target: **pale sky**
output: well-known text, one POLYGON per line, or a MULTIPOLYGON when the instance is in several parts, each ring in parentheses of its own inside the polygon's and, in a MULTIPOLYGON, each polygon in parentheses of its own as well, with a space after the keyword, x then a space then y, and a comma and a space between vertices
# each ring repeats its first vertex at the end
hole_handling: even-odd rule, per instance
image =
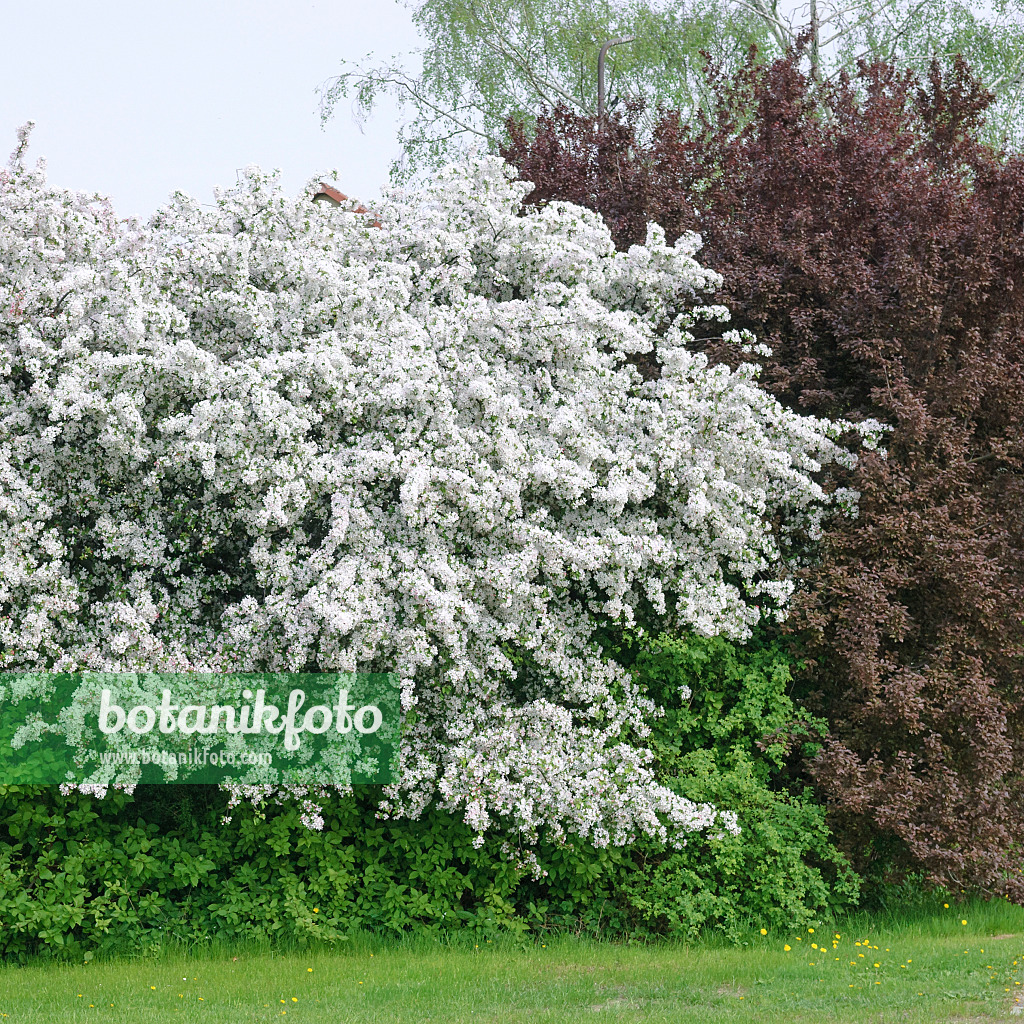
POLYGON ((337 166, 341 188, 350 195, 372 198, 385 186, 391 161, 401 153, 395 140, 398 122, 394 106, 382 104, 360 132, 345 100, 325 129, 321 129, 316 87, 338 72, 340 59, 359 60, 371 51, 380 59, 419 46, 409 11, 390 0, 169 0, 49 0, 35 3, 5 4, 0 21, 5 42, 0 65, 0 167, 16 144, 15 130, 29 118, 36 122, 28 158, 47 157, 49 180, 58 187, 110 195, 119 214, 147 217, 177 188, 210 203, 213 186, 234 184, 237 170, 251 163, 282 170, 285 190, 296 193, 311 175, 337 166))
MULTIPOLYGON (((386 97, 361 129, 352 118, 351 101, 342 101, 326 128, 320 128, 318 87, 339 72, 341 60, 359 61, 372 51, 377 60, 415 50, 420 44, 408 9, 391 0, 50 0, 6 5, 0 19, 5 44, 0 62, 0 167, 16 144, 15 130, 30 118, 36 122, 28 158, 47 157, 50 182, 59 187, 110 195, 119 214, 147 218, 177 188, 211 203, 213 186, 234 184, 238 170, 249 164, 281 169, 284 189, 295 194, 312 175, 337 167, 342 191, 370 202, 386 186, 391 162, 401 154, 396 141, 399 117, 395 104, 386 97)), ((802 0, 784 0, 782 7, 789 11, 802 0)))

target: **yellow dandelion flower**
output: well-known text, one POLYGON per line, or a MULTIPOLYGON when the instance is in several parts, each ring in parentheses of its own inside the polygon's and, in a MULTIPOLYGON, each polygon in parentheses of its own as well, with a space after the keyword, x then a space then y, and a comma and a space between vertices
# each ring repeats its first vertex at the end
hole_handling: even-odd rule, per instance
POLYGON ((789 944, 785 944, 784 947, 784 951, 788 952, 791 951, 791 947, 789 944))
POLYGON ((763 936, 767 934, 767 929, 763 928, 760 929, 760 934, 763 936))

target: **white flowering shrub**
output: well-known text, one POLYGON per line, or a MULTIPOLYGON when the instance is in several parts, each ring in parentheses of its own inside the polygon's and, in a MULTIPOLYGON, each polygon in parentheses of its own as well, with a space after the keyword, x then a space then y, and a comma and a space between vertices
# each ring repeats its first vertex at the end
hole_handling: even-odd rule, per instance
POLYGON ((764 613, 782 613, 788 595, 786 531, 811 530, 830 501, 813 477, 825 462, 853 458, 834 443, 842 426, 790 413, 756 387, 756 367, 712 368, 687 346, 694 317, 728 316, 697 304, 718 279, 693 259, 700 239, 687 235, 671 248, 653 225, 646 245, 618 254, 599 215, 562 203, 521 213, 526 184, 511 181, 501 161, 485 159, 447 170, 423 192, 385 196, 368 216, 283 196, 273 179, 254 170, 209 209, 180 193, 145 226, 117 220, 104 202, 49 187, 42 168, 23 164, 24 137, 0 185, 0 669, 397 671, 402 678, 405 736, 400 783, 388 789, 383 812, 415 816, 431 803, 461 811, 479 834, 497 827, 528 841, 540 833, 621 844, 643 833, 678 843, 697 828, 736 828, 734 816, 688 802, 655 783, 642 742, 656 709, 593 643, 597 625, 661 623, 742 639, 764 613))

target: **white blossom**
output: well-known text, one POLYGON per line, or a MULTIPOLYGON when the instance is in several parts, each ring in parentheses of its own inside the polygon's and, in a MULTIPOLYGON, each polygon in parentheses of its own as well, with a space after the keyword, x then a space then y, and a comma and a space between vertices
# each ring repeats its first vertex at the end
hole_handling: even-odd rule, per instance
MULTIPOLYGON (((666 625, 743 639, 764 614, 782 614, 791 591, 786 538, 797 525, 812 532, 831 502, 815 478, 824 463, 854 458, 834 443, 844 426, 788 412, 757 386, 755 367, 709 367, 686 330, 698 316, 725 319, 728 311, 698 303, 719 279, 694 260, 700 239, 689 234, 670 247, 654 225, 645 244, 619 254, 600 216, 562 202, 523 212, 524 185, 492 157, 449 168, 421 192, 385 195, 370 216, 282 195, 275 178, 252 169, 210 209, 180 193, 145 226, 117 220, 106 202, 52 188, 19 152, 0 181, 0 668, 9 670, 394 671, 400 675, 405 718, 400 781, 388 788, 381 813, 415 816, 432 804, 460 811, 481 836, 495 827, 528 843, 541 833, 621 845, 643 834, 679 843, 693 830, 737 829, 735 816, 689 802, 656 783, 643 738, 657 709, 594 644, 595 623, 641 624, 652 615, 666 625), (642 357, 661 366, 651 380, 636 367, 642 357)), ((299 793, 304 821, 322 828, 319 806, 299 793)))

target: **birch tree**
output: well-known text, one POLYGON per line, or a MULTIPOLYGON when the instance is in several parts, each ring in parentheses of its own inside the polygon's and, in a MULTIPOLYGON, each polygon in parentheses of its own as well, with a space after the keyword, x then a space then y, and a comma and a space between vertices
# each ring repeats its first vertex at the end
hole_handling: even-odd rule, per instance
POLYGON ((990 119, 990 140, 999 145, 1020 143, 1019 116, 1024 85, 1024 0, 812 0, 796 5, 773 0, 598 0, 594 3, 548 0, 407 0, 425 43, 417 52, 343 63, 341 73, 321 86, 321 114, 326 124, 347 98, 357 119, 369 116, 382 96, 395 97, 406 116, 399 135, 404 154, 392 170, 398 181, 476 148, 495 152, 503 141, 506 118, 529 119, 540 110, 562 104, 578 114, 597 110, 597 57, 603 43, 614 38, 632 40, 608 51, 607 88, 611 108, 627 99, 642 99, 652 114, 659 105, 689 114, 706 102, 707 90, 703 70, 707 57, 728 72, 754 45, 766 60, 800 47, 811 79, 822 82, 856 68, 857 61, 890 60, 921 73, 935 56, 947 63, 960 53, 998 98, 990 119))

